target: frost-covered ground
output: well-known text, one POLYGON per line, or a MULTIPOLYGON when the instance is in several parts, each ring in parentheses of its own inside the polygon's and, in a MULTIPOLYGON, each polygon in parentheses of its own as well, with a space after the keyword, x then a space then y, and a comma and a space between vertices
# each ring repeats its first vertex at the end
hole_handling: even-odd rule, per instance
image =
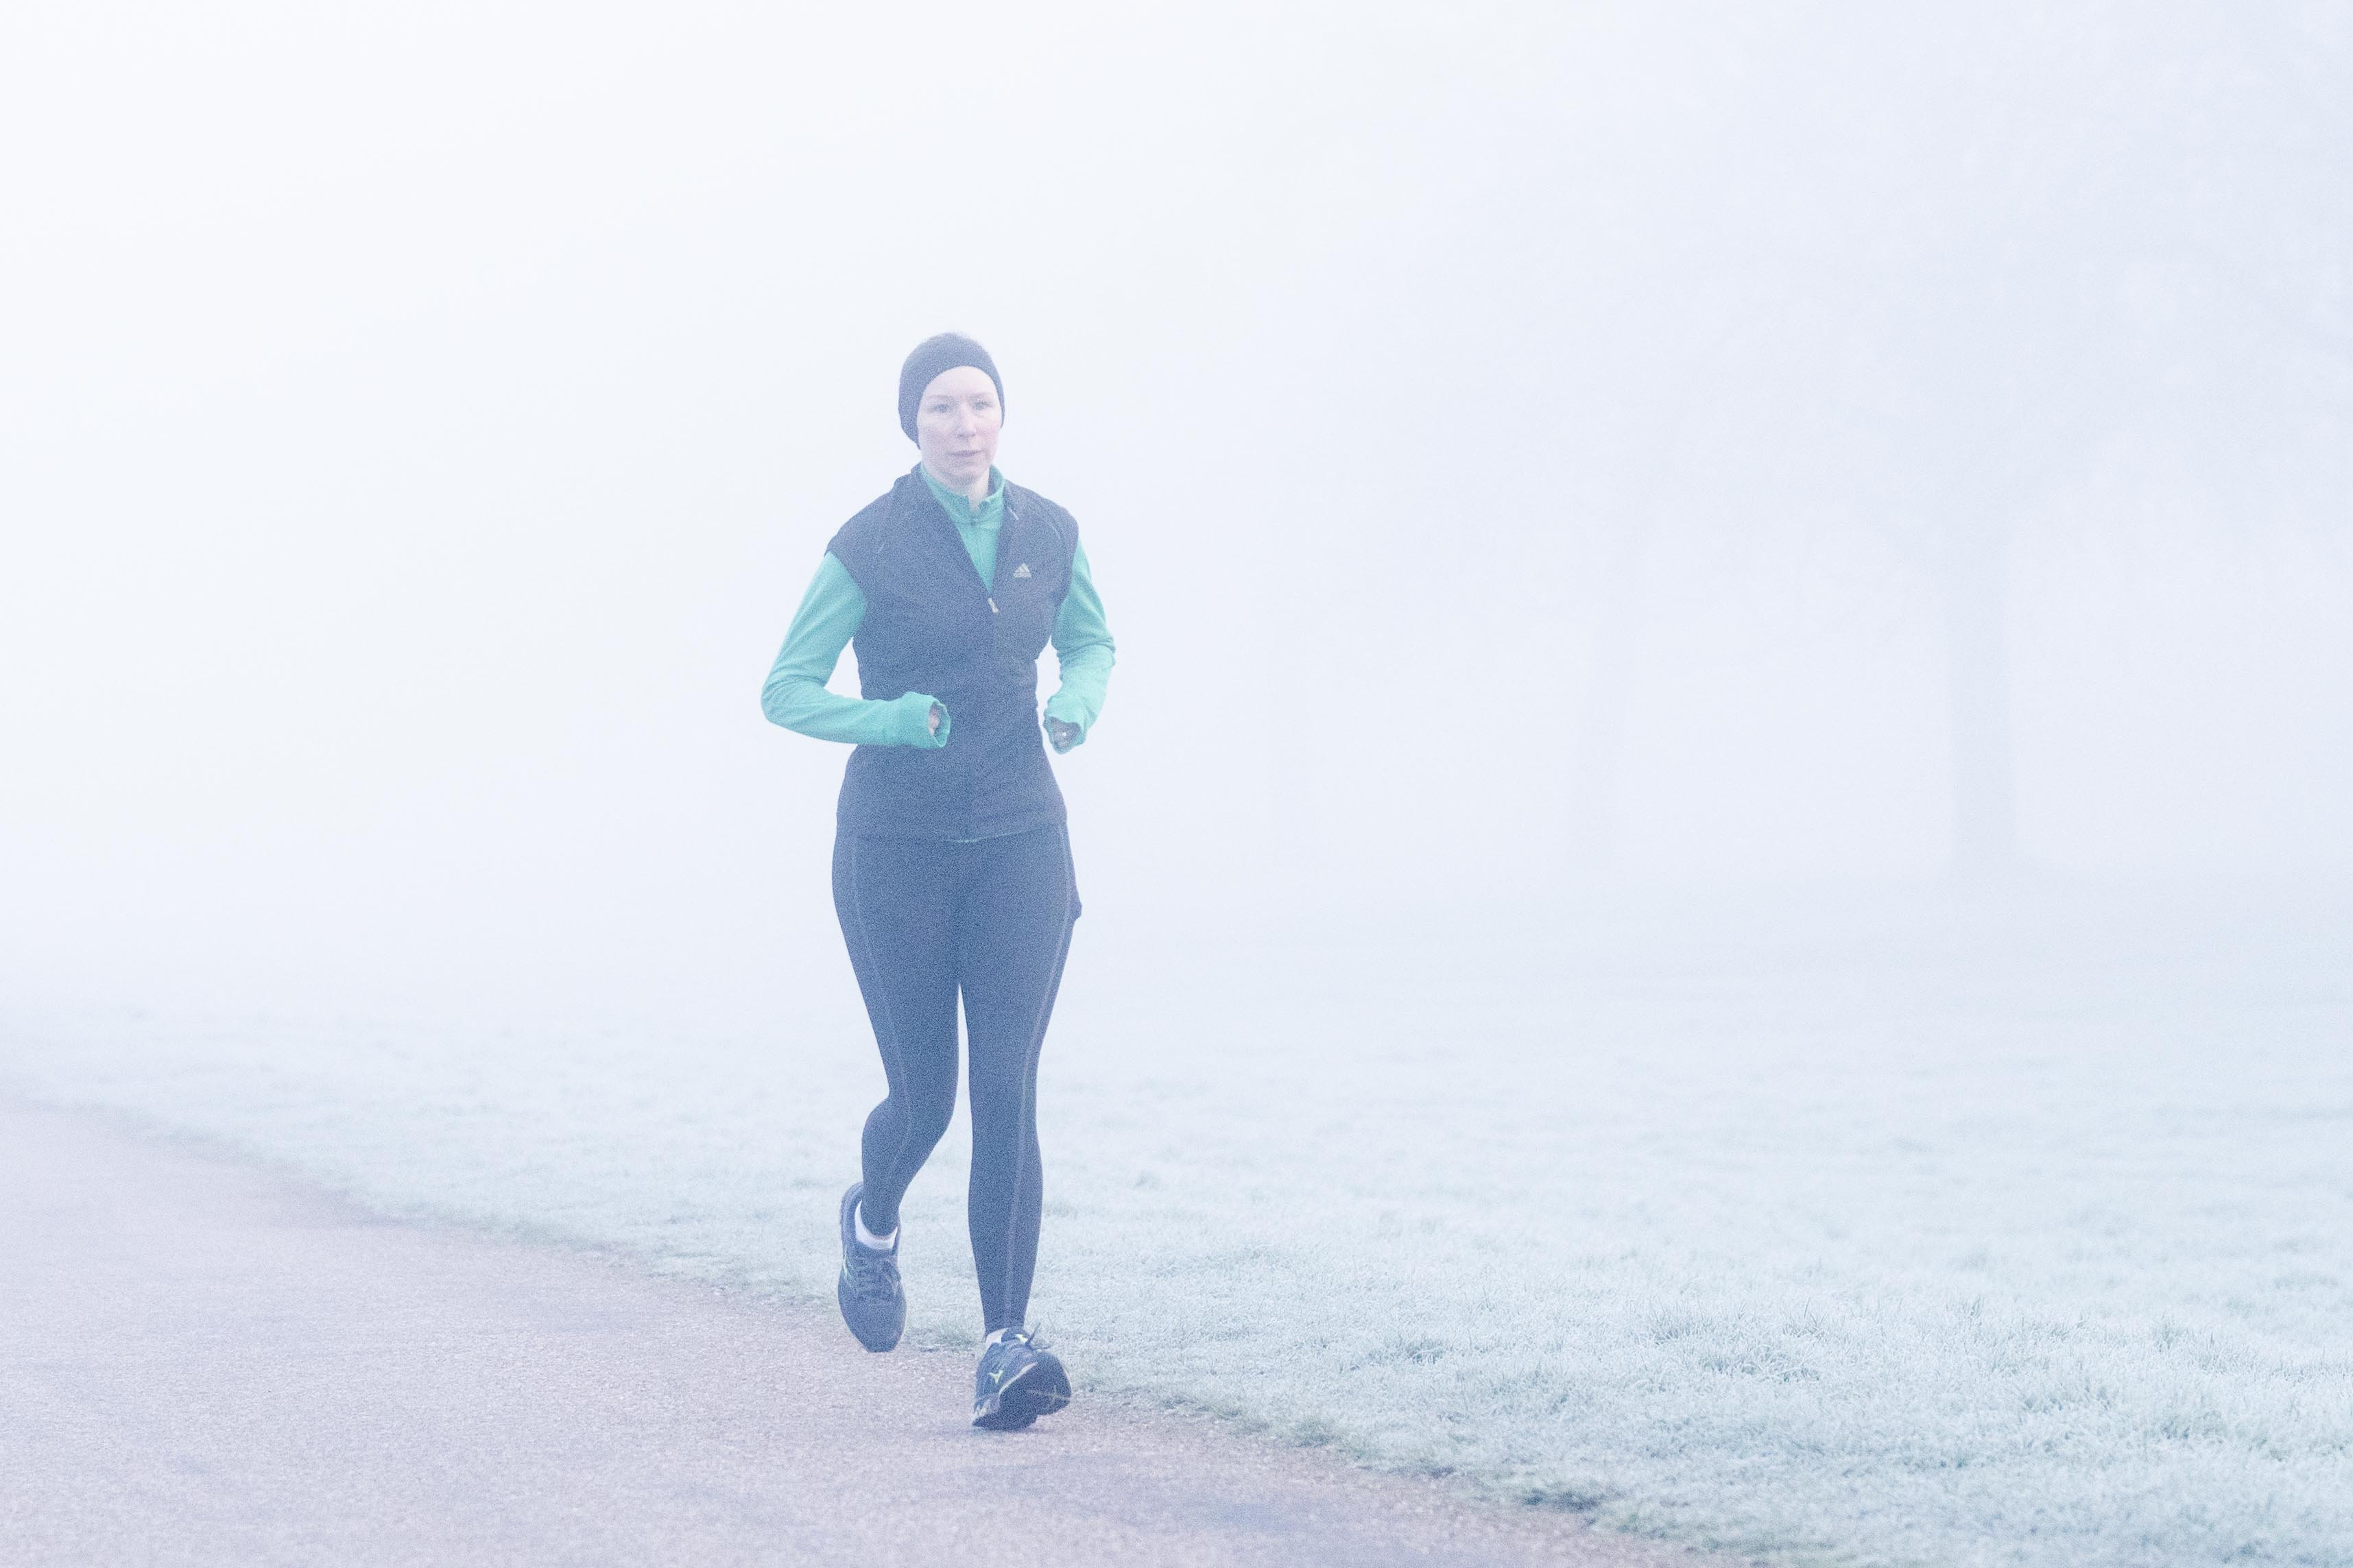
MULTIPOLYGON (((2353 1563, 2353 922, 2344 900, 2074 896, 2033 901, 1878 898, 1395 921, 1209 940, 1082 925, 1043 1089, 1050 1219, 1034 1315, 1092 1385, 1193 1402, 1406 1468, 1440 1470, 1627 1528, 1816 1562, 2058 1564, 2353 1563)), ((532 1027, 13 1013, 0 1027, 0 1076, 52 1097, 118 1107, 260 1152, 384 1205, 629 1249, 665 1269, 821 1296, 832 1278, 834 1208, 879 1072, 838 954, 778 963, 791 1025, 754 1030, 532 1027)), ((962 1233, 962 1124, 905 1207, 913 1333, 968 1344, 976 1306, 962 1233)))

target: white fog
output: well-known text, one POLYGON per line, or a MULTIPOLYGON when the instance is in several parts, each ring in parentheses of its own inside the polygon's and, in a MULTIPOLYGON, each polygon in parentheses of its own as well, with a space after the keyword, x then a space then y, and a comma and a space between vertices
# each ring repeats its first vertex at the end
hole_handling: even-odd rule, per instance
MULTIPOLYGON (((2353 1563, 2347 1133, 2353 1099, 2353 5, 2052 5, 610 7, 18 5, 0 23, 0 1089, 219 1139, 385 1209, 616 1249, 663 1271, 821 1300, 859 1119, 881 1085, 826 880, 845 749, 765 723, 759 682, 832 532, 915 461, 891 408, 899 361, 928 333, 970 332, 1004 369, 1003 471, 1076 514, 1119 647, 1107 708, 1082 749, 1057 761, 1084 905, 1040 1087, 1049 1217, 1039 1301, 1106 1390, 1588 1515, 1606 1527, 1800 1562, 2353 1563)), ((951 1139, 906 1208, 938 1235, 911 1331, 965 1345, 960 1148, 951 1139)))

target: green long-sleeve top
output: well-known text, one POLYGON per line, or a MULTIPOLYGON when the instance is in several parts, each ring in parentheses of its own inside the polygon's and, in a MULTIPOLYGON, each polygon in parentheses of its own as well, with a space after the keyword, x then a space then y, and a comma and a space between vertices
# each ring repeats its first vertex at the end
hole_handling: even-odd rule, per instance
MULTIPOLYGON (((953 715, 946 710, 935 734, 928 723, 935 697, 912 691, 893 700, 866 700, 833 693, 826 685, 865 617, 867 600, 845 565, 828 551, 797 609, 763 689, 762 708, 771 721, 813 738, 850 743, 937 748, 948 742, 953 715)), ((1082 544, 1074 552, 1070 585, 1050 634, 1060 668, 1060 687, 1045 704, 1045 715, 1076 729, 1071 745, 1080 744, 1102 710, 1116 652, 1082 544)), ((990 491, 978 507, 938 484, 925 468, 922 475, 947 514, 984 585, 992 583, 1005 502, 1003 477, 992 468, 990 491)))

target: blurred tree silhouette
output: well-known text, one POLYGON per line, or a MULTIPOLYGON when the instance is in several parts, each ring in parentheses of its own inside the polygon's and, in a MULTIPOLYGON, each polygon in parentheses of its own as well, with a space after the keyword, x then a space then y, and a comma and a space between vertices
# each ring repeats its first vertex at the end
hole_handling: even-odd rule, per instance
MULTIPOLYGON (((1932 584, 1945 637, 1955 875, 1999 879, 2021 866, 2009 688, 2011 554, 2019 531, 2104 463, 2130 465, 2142 489, 2192 490, 2199 512, 2221 529, 2296 518, 2344 529, 2353 434, 2353 7, 2189 4, 1966 7, 1929 16, 1856 8, 1797 14, 1746 42, 1755 55, 1685 179, 1661 187, 1717 206, 1712 221, 1659 209, 1619 229, 1620 276, 1665 281, 1594 356, 1596 420, 1578 461, 1594 468, 1592 569, 1631 584, 1646 532, 1663 513, 1712 510, 1733 543, 1793 527, 1862 530, 1895 545, 1932 584)), ((1587 861, 1606 862, 1632 592, 1605 596, 1568 805, 1587 861)))

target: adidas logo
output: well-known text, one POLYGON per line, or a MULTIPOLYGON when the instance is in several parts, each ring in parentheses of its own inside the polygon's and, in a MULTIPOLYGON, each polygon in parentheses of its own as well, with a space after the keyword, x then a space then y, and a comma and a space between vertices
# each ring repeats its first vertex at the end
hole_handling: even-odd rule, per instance
POLYGON ((1015 578, 1021 579, 1030 578, 1031 574, 1030 570, 1026 563, 1018 565, 1013 574, 1015 578))

